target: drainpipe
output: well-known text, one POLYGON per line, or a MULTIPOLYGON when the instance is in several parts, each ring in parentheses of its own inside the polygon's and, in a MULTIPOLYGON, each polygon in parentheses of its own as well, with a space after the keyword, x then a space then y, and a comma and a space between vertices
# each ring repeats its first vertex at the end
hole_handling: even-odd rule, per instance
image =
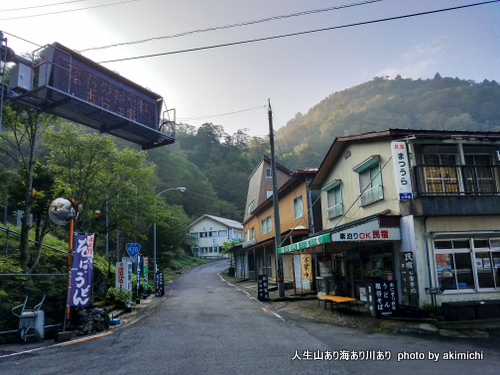
POLYGON ((315 228, 313 211, 312 200, 312 195, 310 187, 312 182, 310 178, 306 178, 307 198, 308 210, 309 216, 309 229, 310 233, 315 233, 315 228))
MULTIPOLYGON (((431 289, 433 284, 432 282, 431 269, 429 252, 428 239, 428 234, 427 230, 426 221, 428 218, 428 216, 425 216, 423 220, 424 235, 425 243, 426 255, 427 259, 428 271, 429 282, 429 286, 431 289)), ((435 295, 431 293, 431 298, 432 304, 435 308, 436 305, 435 300, 435 295)))

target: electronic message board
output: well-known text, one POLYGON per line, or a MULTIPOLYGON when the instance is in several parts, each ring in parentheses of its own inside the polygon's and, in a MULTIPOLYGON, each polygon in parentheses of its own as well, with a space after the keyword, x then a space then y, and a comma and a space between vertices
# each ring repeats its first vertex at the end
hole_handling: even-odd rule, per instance
POLYGON ((39 55, 48 63, 40 72, 38 80, 38 86, 46 85, 68 93, 84 101, 153 129, 157 130, 161 111, 162 99, 155 94, 147 91, 120 76, 116 77, 116 73, 99 66, 75 52, 66 50, 61 45, 57 44, 47 49, 39 55))
POLYGON ((115 136, 140 144, 143 149, 147 149, 173 143, 175 139, 173 127, 175 120, 161 118, 164 107, 163 97, 135 83, 58 43, 54 43, 38 49, 33 55, 33 89, 18 96, 15 100, 44 112, 50 113, 115 136))

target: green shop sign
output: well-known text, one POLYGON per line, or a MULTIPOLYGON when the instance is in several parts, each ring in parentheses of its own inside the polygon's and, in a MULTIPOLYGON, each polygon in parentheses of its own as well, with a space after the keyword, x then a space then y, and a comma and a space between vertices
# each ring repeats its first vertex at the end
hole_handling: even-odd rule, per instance
POLYGON ((330 235, 331 234, 328 233, 318 236, 302 241, 293 244, 278 248, 278 254, 282 254, 299 250, 319 245, 325 243, 330 242, 330 235))

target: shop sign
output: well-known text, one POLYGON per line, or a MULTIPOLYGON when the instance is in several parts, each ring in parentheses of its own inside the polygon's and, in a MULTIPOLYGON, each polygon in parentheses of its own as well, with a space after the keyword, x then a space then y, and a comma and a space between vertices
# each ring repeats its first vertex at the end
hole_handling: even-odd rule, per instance
POLYGON ((121 289, 132 290, 132 263, 128 262, 116 262, 116 272, 115 287, 121 289))
POLYGON ((418 287, 416 270, 414 261, 414 257, 413 252, 403 252, 399 254, 400 259, 400 264, 401 284, 402 294, 407 296, 416 295, 418 294, 418 287))
POLYGON ((396 188, 399 200, 413 200, 413 194, 410 173, 408 155, 406 142, 392 142, 391 145, 394 169, 395 173, 396 188))
POLYGON ((310 254, 301 254, 302 272, 302 280, 307 280, 312 281, 312 258, 310 254))
POLYGON ((318 236, 302 241, 293 244, 278 248, 278 253, 281 254, 301 250, 319 245, 325 243, 330 242, 330 235, 328 233, 318 236))
POLYGON ((90 293, 92 282, 93 259, 94 241, 94 234, 83 234, 75 236, 76 249, 73 252, 73 261, 71 271, 71 281, 69 306, 77 306, 84 307, 89 305, 90 299, 90 293))
POLYGON ((396 312, 398 308, 398 300, 396 282, 394 281, 380 281, 382 282, 367 283, 366 288, 367 298, 370 311, 373 316, 389 316, 396 312))
POLYGON ((332 242, 339 242, 354 241, 358 242, 363 241, 401 241, 400 227, 395 227, 381 228, 377 220, 376 220, 341 231, 330 234, 332 242))
POLYGON ((267 275, 259 275, 258 278, 258 300, 261 301, 268 301, 269 299, 269 294, 268 279, 267 275))

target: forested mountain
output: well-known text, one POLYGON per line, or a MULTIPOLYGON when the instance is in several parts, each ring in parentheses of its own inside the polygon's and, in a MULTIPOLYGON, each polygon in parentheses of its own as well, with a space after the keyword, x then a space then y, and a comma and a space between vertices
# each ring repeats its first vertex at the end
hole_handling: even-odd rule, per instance
POLYGON ((332 94, 313 107, 305 114, 299 113, 282 128, 276 135, 277 140, 291 145, 293 152, 280 156, 283 163, 290 169, 319 166, 324 156, 335 137, 368 132, 391 128, 461 130, 500 130, 500 85, 495 81, 485 80, 481 83, 455 78, 442 77, 437 73, 433 79, 422 80, 404 79, 399 76, 392 80, 379 77, 360 85, 332 94))
MULTIPOLYGON (((269 138, 251 137, 242 130, 231 135, 225 132, 223 126, 207 123, 197 129, 187 124, 178 124, 175 144, 141 153, 139 146, 112 137, 95 134, 90 129, 69 124, 50 117, 36 123, 33 111, 6 104, 3 115, 4 125, 0 147, 0 198, 4 202, 9 194, 11 206, 20 208, 29 196, 30 189, 20 189, 19 185, 26 186, 26 172, 31 168, 23 163, 29 155, 29 139, 39 137, 31 165, 34 170, 33 213, 39 208, 45 213, 47 203, 56 196, 66 194, 85 203, 87 214, 80 217, 80 226, 98 230, 103 221, 95 220, 92 213, 96 210, 105 211, 106 196, 109 208, 115 210, 115 226, 133 237, 140 235, 150 238, 155 209, 160 210, 160 203, 171 208, 162 211, 172 229, 164 234, 172 239, 175 231, 173 219, 181 217, 184 225, 206 213, 241 221, 243 217, 249 176, 264 154, 269 156, 269 138), (182 186, 187 187, 186 192, 168 191, 159 198, 155 195, 164 190, 182 186), (53 180, 42 180, 47 171, 53 180), (114 205, 109 204, 110 197, 116 200, 114 205)), ((276 133, 278 161, 290 170, 319 166, 335 137, 392 128, 404 128, 482 130, 500 130, 500 85, 494 81, 473 82, 456 78, 444 78, 438 74, 432 79, 403 79, 399 76, 392 80, 378 77, 366 83, 332 94, 313 107, 305 114, 299 113, 276 133)))

